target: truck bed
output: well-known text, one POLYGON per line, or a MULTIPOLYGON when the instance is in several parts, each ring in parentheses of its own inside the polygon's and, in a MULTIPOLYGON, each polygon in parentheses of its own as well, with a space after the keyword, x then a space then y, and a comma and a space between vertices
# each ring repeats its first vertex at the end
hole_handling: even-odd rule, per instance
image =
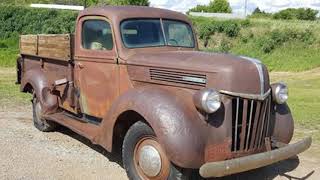
POLYGON ((25 55, 37 56, 57 59, 65 61, 71 60, 72 58, 73 52, 72 54, 73 48, 72 49, 73 39, 73 35, 69 34, 50 34, 48 35, 21 35, 20 38, 20 54, 25 55))
MULTIPOLYGON (((20 36, 20 57, 17 63, 18 72, 18 76, 17 83, 21 82, 21 90, 25 92, 23 82, 27 75, 39 73, 39 76, 43 76, 46 81, 48 87, 51 87, 57 83, 55 82, 65 82, 73 83, 73 68, 72 64, 73 56, 73 35, 69 34, 58 34, 56 35, 24 35, 20 36)), ((68 88, 67 84, 63 84, 55 87, 55 94, 58 95, 59 103, 60 106, 70 111, 74 110, 69 106, 74 102, 71 100, 68 101, 72 95, 67 93, 72 93, 70 87, 68 88)))

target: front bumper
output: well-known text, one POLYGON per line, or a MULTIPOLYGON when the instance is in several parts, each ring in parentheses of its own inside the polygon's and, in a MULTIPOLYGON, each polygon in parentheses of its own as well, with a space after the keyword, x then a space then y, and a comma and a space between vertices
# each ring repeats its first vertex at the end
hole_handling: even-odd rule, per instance
POLYGON ((202 165, 199 171, 200 175, 205 178, 216 177, 220 177, 224 176, 238 173, 258 168, 266 166, 282 160, 284 160, 296 155, 306 150, 310 147, 312 142, 312 137, 307 138, 302 140, 294 144, 289 145, 270 151, 239 158, 224 161, 216 162, 210 162, 202 165))

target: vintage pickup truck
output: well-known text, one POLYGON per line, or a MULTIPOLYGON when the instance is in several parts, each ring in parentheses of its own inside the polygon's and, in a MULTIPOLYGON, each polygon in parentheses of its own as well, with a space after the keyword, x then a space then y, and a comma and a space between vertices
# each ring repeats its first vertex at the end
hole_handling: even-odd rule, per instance
POLYGON ((291 157, 309 148, 312 140, 308 138, 289 145, 293 135, 294 124, 291 112, 286 102, 288 98, 288 87, 283 83, 270 84, 268 70, 260 61, 246 57, 238 57, 227 54, 208 53, 199 51, 197 40, 192 24, 185 15, 172 11, 146 7, 110 7, 88 8, 78 14, 75 35, 68 34, 58 35, 22 35, 20 39, 20 56, 17 62, 18 72, 18 81, 21 85, 21 92, 33 93, 33 119, 35 127, 42 131, 52 131, 59 124, 65 126, 87 138, 93 143, 100 145, 108 151, 122 150, 123 164, 129 179, 191 179, 200 175, 205 178, 225 176, 265 166, 291 157))

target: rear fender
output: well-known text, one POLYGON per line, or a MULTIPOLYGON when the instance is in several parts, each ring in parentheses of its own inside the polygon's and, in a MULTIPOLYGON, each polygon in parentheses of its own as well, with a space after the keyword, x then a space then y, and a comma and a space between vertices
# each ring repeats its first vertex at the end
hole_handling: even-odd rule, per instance
POLYGON ((169 159, 175 164, 187 168, 197 168, 203 163, 205 140, 203 137, 202 127, 205 122, 200 119, 192 100, 192 93, 185 90, 172 90, 156 87, 143 87, 141 88, 132 90, 123 95, 114 103, 106 117, 104 118, 99 143, 107 149, 112 151, 112 139, 114 126, 118 117, 124 112, 130 110, 135 111, 145 118, 147 122, 153 129, 159 141, 165 150, 169 159))
POLYGON ((51 94, 50 86, 44 72, 39 69, 34 69, 27 71, 23 76, 21 80, 21 91, 26 93, 28 85, 29 86, 31 86, 33 90, 40 102, 42 106, 43 114, 47 114, 54 113, 58 107, 58 99, 56 95, 51 94))

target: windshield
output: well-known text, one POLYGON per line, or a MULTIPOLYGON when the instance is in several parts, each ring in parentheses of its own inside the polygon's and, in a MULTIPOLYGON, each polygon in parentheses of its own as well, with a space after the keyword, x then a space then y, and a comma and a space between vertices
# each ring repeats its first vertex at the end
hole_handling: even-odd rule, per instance
POLYGON ((193 33, 192 29, 189 24, 180 21, 168 20, 162 20, 162 24, 160 19, 133 19, 129 20, 121 22, 121 32, 122 38, 124 45, 128 48, 156 47, 163 46, 169 46, 182 47, 193 48, 195 44, 194 41, 193 33))

